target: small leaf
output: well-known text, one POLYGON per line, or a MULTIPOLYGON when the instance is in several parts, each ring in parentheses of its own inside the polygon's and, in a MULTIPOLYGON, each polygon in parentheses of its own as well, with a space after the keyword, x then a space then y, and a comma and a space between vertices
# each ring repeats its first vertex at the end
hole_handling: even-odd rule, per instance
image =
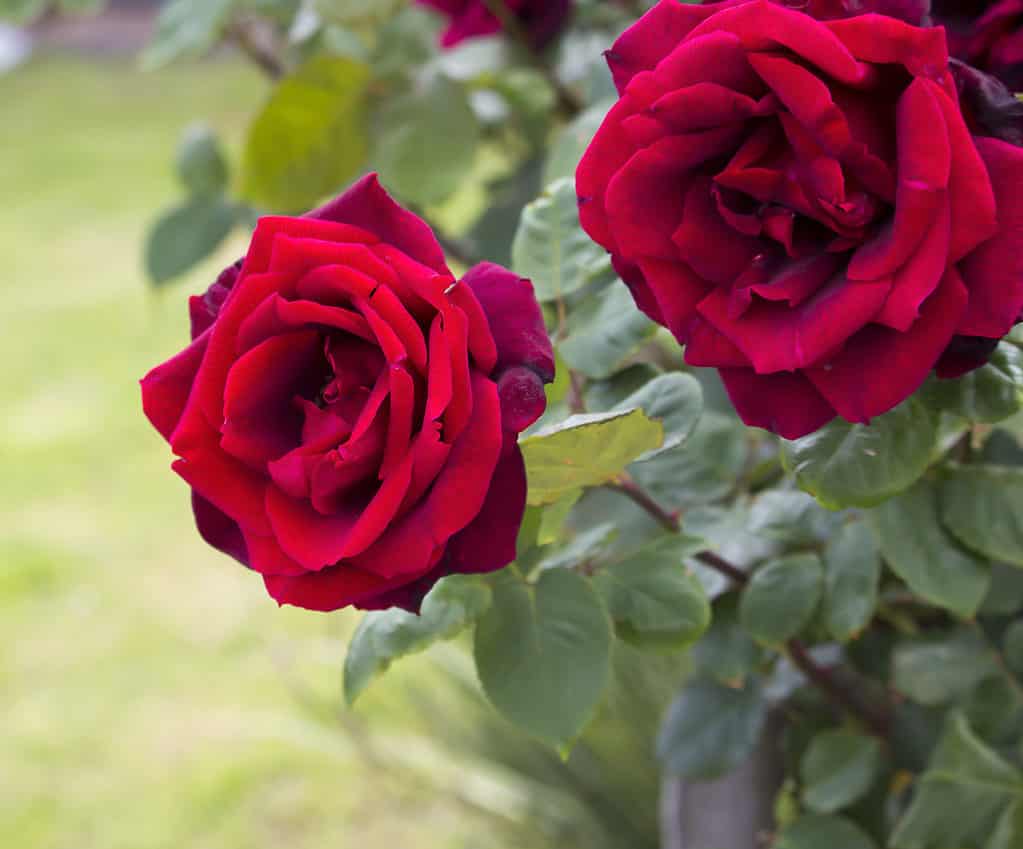
POLYGON ((325 196, 337 191, 359 172, 365 161, 367 146, 365 127, 365 91, 370 72, 366 66, 346 58, 323 55, 310 60, 280 82, 250 127, 243 158, 243 192, 248 199, 276 210, 290 212, 308 209, 325 196))
POLYGON ((717 600, 714 605, 711 625, 705 634, 692 648, 691 655, 697 671, 705 677, 712 677, 721 683, 731 687, 741 686, 747 676, 755 672, 765 659, 765 652, 739 624, 737 604, 738 596, 732 593, 717 600))
POLYGON ((491 589, 476 576, 455 575, 441 579, 424 598, 421 613, 417 615, 397 608, 364 614, 352 638, 344 665, 344 688, 346 701, 351 706, 374 678, 383 674, 394 660, 423 651, 435 642, 452 638, 483 614, 491 602, 491 589))
POLYGON ((692 643, 702 635, 710 624, 711 614, 710 606, 701 584, 684 570, 684 557, 703 548, 699 540, 682 537, 671 537, 649 546, 620 562, 601 570, 593 582, 604 599, 621 638, 639 645, 680 648, 692 643))
POLYGON ((778 540, 792 546, 803 545, 813 545, 827 540, 841 521, 841 517, 821 507, 811 496, 804 492, 779 490, 766 491, 755 499, 750 515, 750 530, 755 534, 778 540))
POLYGON ((601 290, 588 295, 570 315, 569 334, 560 344, 559 348, 563 357, 570 367, 592 379, 604 379, 613 375, 654 330, 654 324, 637 309, 626 287, 622 283, 615 282, 601 290))
POLYGON ((890 841, 892 849, 939 849, 984 845, 995 831, 1006 811, 1023 797, 1023 776, 977 737, 961 714, 955 713, 950 716, 927 770, 919 780, 912 803, 897 825, 890 841))
POLYGON ((638 457, 659 447, 663 443, 664 432, 661 424, 648 418, 641 410, 572 416, 561 423, 522 440, 520 444, 524 455, 529 483, 529 503, 536 505, 553 503, 571 491, 604 483, 619 474, 638 457))
POLYGON ((171 0, 161 8, 156 24, 155 34, 142 55, 143 67, 153 69, 180 58, 201 56, 210 50, 219 39, 235 0, 171 0))
POLYGON ((877 604, 881 567, 880 551, 873 535, 865 523, 858 521, 842 526, 829 542, 824 553, 825 578, 824 619, 829 632, 840 642, 847 642, 865 629, 872 617, 877 604))
POLYGON ((758 682, 751 678, 739 689, 729 688, 713 680, 697 679, 685 685, 670 708, 658 737, 657 753, 667 772, 689 778, 703 780, 716 778, 728 773, 748 758, 758 744, 766 720, 767 705, 758 682))
POLYGON ((191 127, 187 130, 180 144, 177 156, 177 169, 179 178, 190 193, 199 196, 215 196, 223 193, 227 187, 228 175, 228 164, 217 137, 209 127, 199 124, 191 127))
POLYGON ((821 562, 816 555, 802 554, 778 559, 757 570, 743 591, 740 607, 740 618, 744 628, 757 639, 766 644, 779 645, 797 634, 811 619, 820 599, 823 587, 821 562))
POLYGON ((806 806, 817 813, 831 814, 849 806, 864 796, 870 789, 880 770, 882 753, 878 740, 848 731, 829 731, 816 735, 801 760, 800 771, 803 787, 803 800, 806 806))
POLYGON ((1023 467, 971 466, 952 466, 943 477, 940 493, 942 519, 946 527, 966 546, 979 554, 1023 567, 1023 467))
POLYGON ((772 845, 772 849, 876 849, 877 846, 873 839, 852 822, 842 817, 815 815, 803 816, 782 831, 772 845))
POLYGON ((494 585, 494 603, 477 625, 475 644, 476 667, 485 694, 504 716, 532 734, 555 745, 564 746, 577 737, 593 713, 609 679, 611 635, 608 616, 590 583, 575 572, 561 569, 544 571, 534 587, 504 572, 494 585))
POLYGON ((634 462, 643 462, 680 445, 687 439, 697 424, 702 413, 702 390, 698 381, 689 375, 681 373, 672 373, 658 376, 617 405, 614 409, 625 410, 641 408, 648 417, 662 421, 665 432, 665 440, 660 448, 642 455, 634 462))
POLYGON ((420 89, 385 102, 374 123, 373 159, 384 183, 404 200, 417 205, 432 205, 444 201, 461 186, 475 157, 480 137, 480 129, 463 88, 439 74, 420 89))
POLYGON ((868 520, 878 538, 883 556, 891 568, 917 595, 966 619, 973 617, 985 596, 990 579, 990 570, 987 564, 958 548, 939 523, 937 493, 924 481, 909 491, 870 512, 868 520))
POLYGON ((947 704, 967 695, 981 679, 998 672, 990 650, 975 630, 963 628, 951 634, 905 641, 897 645, 893 654, 893 686, 897 691, 919 703, 930 706, 947 704))
POLYGON ((1015 345, 1002 341, 991 355, 987 364, 955 380, 942 380, 932 377, 921 391, 920 398, 934 409, 946 411, 976 422, 994 423, 1009 417, 1019 411, 1023 397, 1023 352, 1015 345))
POLYGON ((823 506, 835 509, 852 506, 871 507, 910 487, 928 467, 938 435, 938 418, 917 399, 912 398, 891 411, 873 420, 869 425, 855 424, 837 418, 813 434, 783 444, 785 465, 795 474, 800 487, 813 495, 823 506))
POLYGON ((186 272, 213 253, 228 236, 236 223, 236 212, 232 206, 220 198, 194 198, 185 204, 169 210, 157 220, 148 234, 145 252, 145 264, 150 281, 157 286, 186 272))
POLYGON ((548 186, 543 195, 524 208, 512 246, 512 265, 515 271, 533 282, 537 298, 541 301, 555 301, 580 289, 587 283, 594 264, 603 258, 604 254, 580 227, 574 181, 570 179, 561 179, 548 186))

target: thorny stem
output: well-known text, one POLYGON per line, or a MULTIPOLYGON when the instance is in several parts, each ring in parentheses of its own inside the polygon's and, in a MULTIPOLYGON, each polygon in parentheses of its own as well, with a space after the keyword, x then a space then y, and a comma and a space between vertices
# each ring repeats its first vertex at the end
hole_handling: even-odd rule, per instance
MULTIPOLYGON (((810 682, 842 710, 860 720, 874 735, 886 740, 889 732, 889 718, 886 710, 879 710, 861 698, 858 689, 848 686, 835 675, 833 670, 818 664, 801 641, 794 639, 787 642, 785 647, 788 657, 810 682)), ((643 509, 669 532, 681 533, 681 523, 677 514, 669 512, 628 475, 623 475, 610 484, 609 488, 626 496, 643 509)), ((749 576, 743 570, 711 551, 703 551, 694 555, 695 559, 724 575, 740 587, 748 584, 749 576)))

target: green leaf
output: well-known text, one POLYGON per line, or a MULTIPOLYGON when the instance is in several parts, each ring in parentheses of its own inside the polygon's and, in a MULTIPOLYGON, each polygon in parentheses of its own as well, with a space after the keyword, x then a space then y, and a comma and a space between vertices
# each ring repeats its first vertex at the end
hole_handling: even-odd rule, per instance
POLYGON ((758 682, 750 677, 740 689, 730 688, 712 680, 696 679, 685 685, 669 709, 657 741, 658 756, 667 772, 693 779, 712 779, 727 774, 748 758, 758 743, 766 721, 767 705, 758 682))
POLYGON ((228 19, 234 0, 171 0, 161 8, 156 24, 154 36, 142 55, 143 68, 154 69, 179 58, 200 56, 209 51, 219 39, 228 19))
POLYGON ((575 505, 579 500, 583 493, 581 489, 569 493, 556 502, 544 508, 538 535, 538 544, 542 546, 554 543, 562 537, 565 522, 575 505))
POLYGON ((614 523, 602 523, 581 529, 564 544, 560 546, 551 546, 545 550, 539 565, 543 569, 575 568, 588 566, 607 552, 608 544, 617 536, 617 529, 614 523))
POLYGON ((917 595, 964 618, 970 618, 975 614, 986 594, 990 578, 989 565, 959 549, 938 522, 938 494, 924 481, 909 491, 870 512, 868 520, 878 538, 883 556, 891 568, 917 595))
POLYGON ((491 602, 491 589, 477 576, 455 575, 441 579, 424 598, 420 616, 397 608, 365 614, 352 637, 344 665, 344 688, 346 701, 352 705, 373 679, 383 674, 394 660, 425 650, 435 642, 452 638, 483 614, 491 602))
POLYGON ((825 624, 832 636, 841 642, 848 642, 865 629, 872 617, 877 604, 881 567, 880 553, 875 538, 865 523, 859 521, 843 525, 830 540, 824 552, 825 588, 823 607, 825 624))
POLYGON ((971 466, 950 467, 943 478, 940 493, 942 521, 961 543, 979 554, 1023 567, 1023 467, 971 466))
POLYGON ((842 817, 815 815, 803 816, 782 831, 772 844, 772 849, 876 849, 876 844, 873 839, 852 822, 842 817))
POLYGON ((573 490, 598 485, 614 478, 639 456, 660 446, 665 438, 662 424, 648 418, 641 410, 571 416, 563 422, 527 438, 520 443, 525 461, 529 483, 529 503, 536 505, 553 503, 573 490))
POLYGON ((1006 809, 988 843, 986 843, 984 849, 1019 849, 1023 844, 1023 799, 1020 799, 1006 809))
POLYGON ((946 411, 973 421, 989 423, 1001 421, 1019 411, 1023 397, 1023 352, 1016 346, 1004 341, 999 343, 986 365, 954 380, 941 380, 932 376, 919 395, 923 401, 936 410, 946 411))
POLYGON ((988 592, 978 612, 982 615, 995 616, 1005 616, 1017 613, 1023 608, 1023 570, 1010 565, 996 562, 991 564, 991 578, 988 592))
POLYGON ((597 594, 588 581, 571 570, 558 569, 543 572, 534 587, 504 572, 494 586, 494 603, 477 624, 475 643, 476 668, 485 694, 505 717, 540 739, 564 747, 577 737, 593 713, 609 679, 611 637, 610 622, 597 594))
POLYGON ((1023 677, 1023 621, 1015 621, 1007 628, 1003 638, 1003 643, 1005 660, 1010 669, 1016 676, 1023 677))
POLYGON ((557 300, 583 288, 596 264, 604 258, 604 252, 594 244, 580 227, 574 181, 570 179, 561 179, 548 186, 543 195, 527 205, 523 211, 512 245, 512 263, 515 271, 532 281, 537 297, 541 302, 557 300))
POLYGON ((444 201, 461 186, 476 155, 480 137, 480 129, 463 88, 439 74, 419 88, 405 95, 387 100, 376 117, 373 136, 373 160, 385 185, 406 201, 419 205, 432 205, 444 201))
POLYGON ((714 605, 711 625, 705 634, 692 648, 691 655, 697 671, 705 677, 712 677, 721 683, 732 688, 740 687, 748 676, 756 671, 765 660, 765 652, 739 624, 737 603, 739 596, 733 593, 716 600, 714 605))
POLYGON ((757 639, 768 645, 779 645, 797 634, 811 619, 820 599, 823 587, 823 575, 821 561, 815 554, 799 554, 775 560, 757 570, 743 591, 740 606, 740 618, 744 628, 757 639))
POLYGON ((236 222, 236 210, 221 198, 194 198, 183 205, 172 208, 157 220, 148 234, 145 252, 145 263, 148 276, 153 284, 162 284, 186 272, 215 251, 230 233, 236 222))
POLYGON ((785 465, 795 474, 800 487, 809 492, 824 506, 834 509, 852 506, 873 506, 910 487, 923 473, 930 463, 938 432, 938 417, 918 400, 912 398, 868 424, 854 424, 837 418, 815 433, 783 444, 785 465))
POLYGON ((752 533, 777 540, 791 546, 812 545, 828 540, 841 521, 841 517, 823 508, 808 494, 800 491, 768 490, 755 499, 750 514, 750 529, 752 533))
POLYGON ((683 537, 673 537, 662 540, 599 572, 594 583, 604 599, 621 638, 641 646, 660 646, 680 648, 693 643, 706 631, 711 619, 710 606, 702 586, 697 579, 686 573, 683 563, 685 557, 703 548, 699 540, 683 537))
POLYGON ((614 101, 604 100, 589 107, 568 123, 557 137, 549 152, 544 171, 544 183, 549 184, 560 178, 574 178, 578 163, 614 101))
POLYGON ((365 127, 365 93, 370 71, 366 66, 350 59, 323 55, 310 60, 280 82, 250 127, 243 157, 243 194, 256 203, 277 210, 293 212, 310 208, 326 195, 336 192, 358 173, 365 161, 367 146, 365 127))
POLYGON ((183 136, 177 155, 177 171, 180 179, 191 195, 200 196, 214 196, 222 194, 227 187, 228 175, 228 166, 224 153, 216 136, 210 128, 199 123, 189 128, 183 136))
POLYGON ((681 445, 689 436, 696 426, 702 413, 702 390, 698 381, 689 375, 677 372, 658 376, 632 394, 613 408, 619 410, 642 409, 647 416, 662 422, 665 433, 664 442, 660 448, 640 456, 635 462, 643 462, 681 445))
POLYGON ((0 19, 11 19, 17 24, 26 23, 35 19, 48 7, 48 0, 0 0, 0 19))
POLYGON ((808 808, 818 813, 831 814, 849 806, 863 797, 870 789, 878 775, 882 760, 881 744, 874 739, 851 731, 826 731, 815 736, 801 761, 800 772, 803 788, 803 801, 808 808))
POLYGON ((919 780, 912 803, 897 825, 890 841, 892 849, 943 849, 984 845, 998 826, 1006 810, 1023 798, 1023 776, 977 737, 961 714, 955 713, 950 716, 927 770, 919 780))
POLYGON ((559 345, 562 356, 573 369, 593 379, 604 379, 614 374, 643 341, 654 332, 654 324, 635 307, 635 303, 624 284, 616 282, 602 290, 591 294, 572 312, 569 323, 569 334, 559 345))

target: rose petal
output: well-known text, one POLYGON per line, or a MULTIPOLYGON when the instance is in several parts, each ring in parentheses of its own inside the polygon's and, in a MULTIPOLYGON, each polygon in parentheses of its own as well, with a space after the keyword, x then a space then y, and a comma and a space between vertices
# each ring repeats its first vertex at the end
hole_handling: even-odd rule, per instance
POLYGON ((140 381, 143 410, 148 419, 162 436, 169 441, 181 418, 189 399, 195 379, 208 345, 209 335, 208 331, 175 356, 153 369, 140 381))
POLYGON ((205 542, 232 557, 244 565, 250 565, 250 551, 242 531, 237 522, 193 490, 191 497, 193 512, 197 529, 205 542))
POLYGON ((752 369, 727 368, 719 370, 722 380, 732 402, 740 416, 747 425, 764 428, 788 439, 795 439, 817 430, 835 417, 835 411, 807 379, 799 373, 756 374, 752 369))

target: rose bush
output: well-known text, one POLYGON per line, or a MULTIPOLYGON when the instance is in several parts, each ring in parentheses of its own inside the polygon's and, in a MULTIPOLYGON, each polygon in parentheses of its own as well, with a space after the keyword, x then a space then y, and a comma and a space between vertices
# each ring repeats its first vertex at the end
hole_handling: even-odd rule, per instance
MULTIPOLYGON (((497 33, 503 29, 503 24, 485 0, 417 0, 418 4, 433 8, 449 17, 449 24, 442 36, 442 47, 452 47, 467 39, 497 33)), ((507 9, 517 20, 535 48, 541 48, 547 45, 563 27, 571 9, 571 0, 504 0, 507 9)))
POLYGON ((934 369, 942 377, 958 376, 979 365, 1019 317, 1023 302, 1023 152, 962 114, 942 28, 918 28, 891 16, 871 14, 822 19, 764 0, 734 0, 697 7, 663 0, 618 39, 606 56, 620 96, 578 165, 577 180, 581 224, 606 249, 641 309, 675 334, 690 365, 717 367, 742 419, 791 439, 812 432, 836 416, 865 423, 909 397, 934 369))
POLYGON ((1014 89, 1023 85, 1023 0, 996 0, 992 2, 980 2, 976 0, 932 0, 932 18, 934 23, 945 26, 949 34, 950 52, 956 57, 997 76, 1014 89))
POLYGON ((142 379, 144 411, 178 456, 174 468, 192 489, 195 522, 206 541, 262 574, 276 601, 324 611, 347 606, 416 608, 427 590, 444 574, 497 570, 512 560, 526 497, 526 479, 517 437, 545 408, 544 383, 553 379, 553 355, 530 283, 497 266, 481 263, 456 282, 428 225, 396 204, 371 174, 334 201, 303 218, 261 218, 245 259, 225 270, 204 296, 191 299, 192 344, 142 379))

